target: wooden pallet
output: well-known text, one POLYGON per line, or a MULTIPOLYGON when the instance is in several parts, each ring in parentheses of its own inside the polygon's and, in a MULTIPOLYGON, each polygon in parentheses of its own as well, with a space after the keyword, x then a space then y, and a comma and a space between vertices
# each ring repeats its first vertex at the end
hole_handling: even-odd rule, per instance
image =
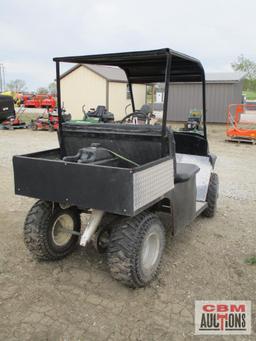
POLYGON ((250 139, 235 137, 237 138, 233 137, 235 138, 229 138, 224 141, 229 142, 235 142, 239 144, 240 143, 248 143, 254 145, 256 144, 256 140, 254 139, 250 139))

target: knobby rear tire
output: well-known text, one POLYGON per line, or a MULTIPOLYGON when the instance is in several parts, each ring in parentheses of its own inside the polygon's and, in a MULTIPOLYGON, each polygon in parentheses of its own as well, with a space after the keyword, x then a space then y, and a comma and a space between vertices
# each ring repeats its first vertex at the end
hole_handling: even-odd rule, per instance
POLYGON ((113 227, 107 252, 109 268, 113 277, 117 280, 130 287, 134 288, 146 286, 149 283, 155 278, 158 272, 165 244, 165 229, 157 215, 149 212, 143 212, 135 217, 122 219, 117 225, 113 227), (143 242, 144 242, 150 233, 155 233, 159 241, 159 249, 156 253, 156 259, 154 264, 150 268, 145 270, 142 263, 143 242))
POLYGON ((52 203, 39 200, 39 201, 34 204, 28 213, 24 225, 24 241, 27 248, 37 259, 44 260, 59 260, 71 253, 76 247, 79 238, 76 234, 72 236, 65 245, 56 245, 52 236, 52 231, 54 223, 59 216, 64 214, 70 216, 74 224, 74 230, 78 232, 80 231, 81 224, 79 211, 73 207, 63 210, 58 206, 53 208, 52 203))

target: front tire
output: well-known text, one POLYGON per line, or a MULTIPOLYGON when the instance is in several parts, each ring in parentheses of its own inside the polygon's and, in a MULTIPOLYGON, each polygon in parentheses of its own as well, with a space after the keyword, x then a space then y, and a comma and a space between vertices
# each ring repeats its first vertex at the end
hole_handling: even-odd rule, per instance
POLYGON ((26 218, 24 226, 24 242, 29 251, 40 260, 59 260, 71 253, 75 248, 79 237, 77 232, 80 232, 81 223, 79 211, 73 207, 65 209, 62 209, 58 206, 53 207, 51 202, 38 201, 31 208, 26 218), (77 234, 72 234, 71 232, 75 233, 77 234))
POLYGON ((159 267, 165 244, 165 229, 157 215, 147 212, 143 212, 135 217, 122 220, 117 226, 113 227, 108 248, 108 262, 112 276, 123 283, 133 288, 145 286, 154 279, 157 274, 159 267))

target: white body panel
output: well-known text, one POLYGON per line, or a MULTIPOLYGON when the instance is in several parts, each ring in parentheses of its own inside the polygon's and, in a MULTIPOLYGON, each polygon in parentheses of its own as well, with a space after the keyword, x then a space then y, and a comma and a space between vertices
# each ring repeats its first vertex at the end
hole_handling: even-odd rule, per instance
POLYGON ((210 177, 212 170, 212 166, 210 162, 209 157, 205 156, 199 156, 195 155, 183 154, 176 153, 176 159, 177 163, 185 163, 197 165, 200 169, 200 170, 196 175, 197 197, 197 201, 206 201, 206 199, 208 188, 210 177))

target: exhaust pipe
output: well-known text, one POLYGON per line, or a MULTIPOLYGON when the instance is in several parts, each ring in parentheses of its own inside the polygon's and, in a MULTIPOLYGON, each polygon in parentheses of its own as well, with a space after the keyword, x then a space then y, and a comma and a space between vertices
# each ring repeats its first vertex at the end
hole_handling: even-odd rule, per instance
POLYGON ((104 214, 104 211, 93 209, 87 224, 85 229, 81 237, 80 241, 80 245, 83 246, 87 246, 85 245, 89 242, 93 235, 96 231, 101 221, 104 214))

